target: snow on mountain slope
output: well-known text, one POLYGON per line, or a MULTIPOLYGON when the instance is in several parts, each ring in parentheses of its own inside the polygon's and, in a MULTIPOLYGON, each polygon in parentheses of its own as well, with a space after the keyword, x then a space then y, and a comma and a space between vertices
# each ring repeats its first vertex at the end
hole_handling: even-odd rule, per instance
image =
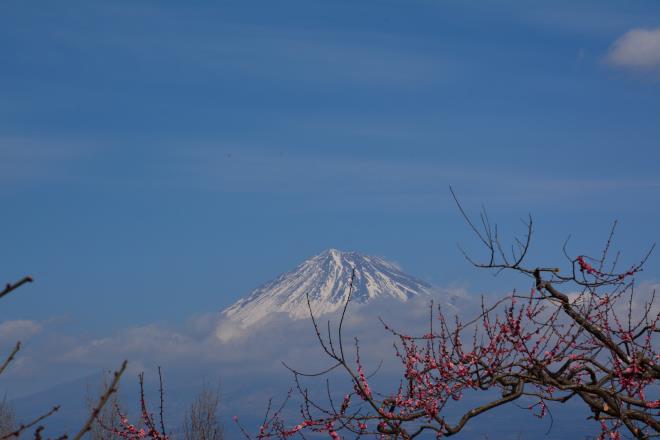
POLYGON ((223 311, 222 315, 246 327, 259 321, 274 312, 285 312, 293 319, 303 319, 309 316, 306 297, 308 292, 315 315, 319 315, 335 311, 342 307, 348 296, 352 271, 355 270, 352 300, 358 303, 365 303, 372 299, 380 297, 390 297, 405 301, 415 295, 432 293, 432 286, 405 273, 395 264, 378 257, 369 256, 354 252, 342 252, 335 249, 330 249, 305 261, 295 269, 283 274, 253 291, 248 297, 241 299, 223 311))

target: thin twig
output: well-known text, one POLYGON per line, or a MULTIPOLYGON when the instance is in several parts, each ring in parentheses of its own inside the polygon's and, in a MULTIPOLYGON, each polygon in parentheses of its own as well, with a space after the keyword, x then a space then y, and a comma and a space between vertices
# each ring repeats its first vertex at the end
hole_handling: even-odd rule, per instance
POLYGON ((12 362, 15 357, 15 356, 20 349, 21 345, 21 341, 18 341, 12 351, 6 359, 0 368, 0 375, 4 372, 8 365, 12 362))
POLYGON ((164 397, 163 384, 161 368, 162 367, 158 366, 159 384, 160 406, 160 419, 161 431, 163 435, 166 435, 164 423, 163 411, 164 405, 164 397))
POLYGON ((91 428, 92 424, 113 393, 116 393, 119 381, 127 366, 127 361, 124 360, 119 370, 114 372, 112 381, 104 393, 100 397, 97 405, 93 409, 85 423, 73 440, 80 440, 91 428))
POLYGON ((14 284, 8 283, 6 284, 5 288, 1 291, 0 292, 0 298, 1 298, 25 284, 33 282, 33 278, 30 276, 26 276, 14 284))

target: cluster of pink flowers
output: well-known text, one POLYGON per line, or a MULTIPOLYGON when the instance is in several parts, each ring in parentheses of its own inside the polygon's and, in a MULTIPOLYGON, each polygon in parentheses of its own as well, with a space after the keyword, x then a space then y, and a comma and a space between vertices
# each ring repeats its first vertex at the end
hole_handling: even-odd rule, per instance
POLYGON ((358 377, 354 384, 354 390, 358 396, 365 400, 372 399, 372 394, 371 389, 364 373, 363 367, 358 359, 358 367, 357 369, 358 373, 358 377))
POLYGON ((119 428, 103 427, 108 431, 122 438, 129 440, 153 439, 154 440, 169 440, 169 437, 164 433, 157 430, 153 422, 153 417, 144 409, 142 413, 142 421, 146 428, 139 428, 129 422, 127 416, 121 413, 118 408, 116 409, 119 416, 119 428))
MULTIPOLYGON (((327 417, 316 418, 312 418, 308 409, 302 411, 303 421, 300 423, 290 428, 286 428, 281 419, 281 412, 283 407, 276 411, 269 417, 266 415, 267 420, 259 427, 259 431, 255 437, 258 440, 264 440, 276 438, 285 439, 292 437, 305 429, 309 429, 314 432, 325 433, 333 440, 342 440, 335 426, 339 422, 344 418, 351 402, 351 394, 346 394, 344 398, 338 412, 327 417)), ((246 439, 251 439, 252 437, 244 428, 240 423, 237 416, 233 416, 232 419, 239 427, 246 439)), ((359 431, 367 430, 366 424, 359 422, 359 431)), ((347 426, 343 422, 342 426, 347 426)))
MULTIPOLYGON (((153 415, 149 413, 144 393, 144 373, 139 374, 140 393, 141 421, 144 427, 139 428, 135 425, 130 423, 127 416, 122 412, 118 406, 115 406, 115 410, 119 418, 119 426, 105 426, 101 420, 97 418, 97 421, 102 428, 115 435, 128 440, 139 440, 148 438, 154 440, 170 440, 165 431, 162 412, 162 379, 161 382, 161 419, 160 421, 161 431, 156 426, 153 415)), ((159 369, 159 378, 160 376, 160 367, 159 369)))
POLYGON ((586 256, 578 256, 576 260, 579 266, 581 272, 585 272, 597 278, 604 278, 615 279, 621 281, 628 277, 632 276, 640 270, 634 267, 625 272, 617 274, 613 274, 605 273, 601 271, 596 269, 590 264, 586 260, 586 256))
POLYGON ((578 256, 577 259, 580 269, 580 271, 585 272, 592 275, 596 275, 598 276, 603 275, 602 273, 593 268, 591 264, 587 263, 584 256, 578 256))

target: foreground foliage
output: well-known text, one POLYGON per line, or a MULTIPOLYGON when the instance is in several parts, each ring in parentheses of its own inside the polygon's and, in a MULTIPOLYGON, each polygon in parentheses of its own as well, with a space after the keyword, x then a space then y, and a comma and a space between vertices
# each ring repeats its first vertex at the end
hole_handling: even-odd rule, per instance
POLYGON ((302 372, 292 369, 303 401, 300 422, 291 426, 282 421, 281 410, 270 412, 255 437, 259 439, 292 437, 308 431, 323 433, 336 440, 343 434, 356 438, 370 436, 392 439, 412 439, 430 432, 438 438, 458 434, 474 417, 519 400, 540 419, 547 416, 549 402, 580 401, 589 409, 602 439, 618 439, 626 432, 639 440, 660 436, 658 388, 660 373, 657 339, 659 314, 653 307, 655 293, 643 303, 636 298, 634 276, 641 271, 650 251, 636 264, 619 270, 619 253, 612 255, 613 227, 602 253, 596 257, 584 255, 569 256, 564 245, 565 268, 526 266, 526 259, 533 231, 531 217, 526 223, 525 233, 510 253, 503 250, 496 226, 492 226, 485 212, 480 215, 481 227, 477 228, 458 203, 466 222, 488 251, 484 263, 465 256, 476 268, 517 272, 530 282, 527 292, 515 292, 491 306, 482 303, 481 312, 471 320, 451 319, 440 310, 432 310, 428 333, 412 336, 382 324, 397 340, 395 355, 401 361, 402 373, 396 393, 382 393, 373 389, 359 355, 359 340, 355 340, 355 361, 347 359, 342 332, 346 304, 335 336, 323 335, 310 306, 310 313, 320 346, 333 363, 329 369, 311 376, 323 375, 335 369, 344 370, 354 387, 344 392, 329 387, 325 404, 314 398, 301 385, 302 372), (468 393, 481 392, 492 397, 494 390, 497 397, 470 409, 452 421, 444 415, 451 402, 460 400, 468 393), (338 394, 344 395, 338 402, 332 397, 338 394))

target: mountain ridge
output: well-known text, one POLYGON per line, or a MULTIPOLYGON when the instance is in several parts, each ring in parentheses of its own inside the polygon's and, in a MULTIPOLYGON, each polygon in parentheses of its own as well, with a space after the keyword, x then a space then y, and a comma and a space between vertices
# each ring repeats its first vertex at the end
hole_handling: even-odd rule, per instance
POLYGON ((293 269, 264 284, 222 311, 222 316, 247 327, 265 318, 273 312, 283 312, 293 319, 302 319, 308 317, 307 294, 314 311, 319 315, 339 310, 347 300, 351 284, 351 278, 354 272, 353 287, 351 299, 358 303, 365 303, 376 298, 394 298, 404 302, 417 295, 431 293, 434 288, 430 284, 405 273, 398 265, 382 258, 363 254, 358 252, 344 252, 333 248, 311 257, 293 269))

